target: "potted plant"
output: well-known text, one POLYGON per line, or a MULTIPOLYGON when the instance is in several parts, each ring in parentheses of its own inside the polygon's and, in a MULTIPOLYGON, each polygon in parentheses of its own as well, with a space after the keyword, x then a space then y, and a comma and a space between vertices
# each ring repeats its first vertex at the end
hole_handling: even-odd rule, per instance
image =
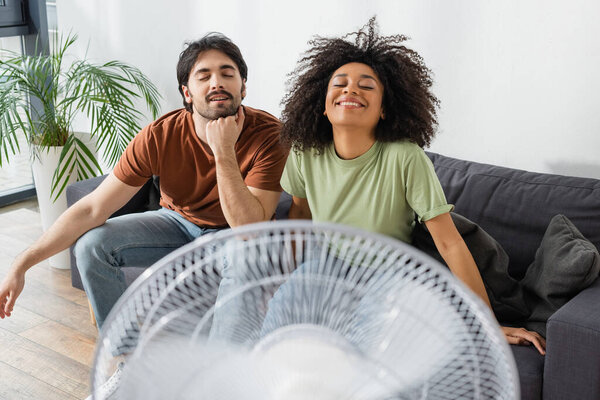
MULTIPOLYGON (((103 159, 108 166, 113 167, 129 142, 140 129, 140 123, 144 115, 138 110, 136 100, 143 100, 154 118, 158 117, 160 96, 156 88, 139 69, 122 62, 114 61, 98 64, 83 59, 67 62, 67 52, 77 39, 77 35, 68 35, 55 40, 51 54, 27 55, 5 52, 0 60, 0 167, 19 150, 17 135, 24 135, 32 153, 32 166, 44 231, 66 207, 65 188, 70 181, 85 179, 102 174, 102 169, 95 153, 95 149, 102 149, 103 159), (73 120, 82 114, 89 118, 91 147, 73 131, 73 120)), ((56 266, 68 268, 68 263, 62 262, 56 266)))

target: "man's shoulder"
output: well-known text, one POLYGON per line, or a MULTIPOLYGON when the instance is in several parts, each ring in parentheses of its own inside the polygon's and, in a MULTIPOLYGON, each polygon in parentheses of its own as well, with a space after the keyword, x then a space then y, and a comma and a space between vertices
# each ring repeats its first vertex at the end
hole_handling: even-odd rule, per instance
POLYGON ((281 127, 281 122, 277 118, 265 111, 245 106, 244 107, 245 119, 244 128, 241 134, 239 142, 239 148, 259 159, 266 157, 270 159, 278 158, 284 163, 287 157, 289 149, 281 143, 280 139, 281 127))
POLYGON ((193 132, 193 122, 191 119, 191 114, 183 108, 181 109, 177 109, 163 115, 143 128, 136 136, 136 141, 148 143, 153 143, 158 146, 163 146, 168 141, 170 142, 177 137, 182 137, 188 135, 191 128, 193 132))
POLYGON ((192 116, 186 109, 182 108, 174 110, 163 115, 151 123, 150 123, 149 127, 153 128, 166 129, 171 128, 175 125, 185 124, 187 120, 192 116))
POLYGON ((278 135, 281 128, 281 124, 280 120, 271 114, 263 110, 258 109, 247 106, 244 106, 245 119, 247 120, 247 124, 245 124, 245 129, 256 130, 261 130, 265 129, 270 130, 275 130, 278 135))

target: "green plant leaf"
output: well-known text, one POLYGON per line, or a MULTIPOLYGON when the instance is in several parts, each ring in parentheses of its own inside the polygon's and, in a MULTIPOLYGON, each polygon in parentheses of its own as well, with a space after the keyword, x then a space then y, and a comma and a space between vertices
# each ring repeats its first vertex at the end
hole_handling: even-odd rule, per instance
POLYGON ((71 174, 76 173, 79 179, 95 176, 101 173, 99 162, 90 149, 73 134, 72 124, 77 115, 82 114, 88 117, 91 123, 90 130, 91 136, 97 147, 103 150, 104 159, 110 167, 116 163, 130 141, 139 130, 145 115, 138 109, 136 100, 143 100, 154 119, 159 115, 160 96, 157 89, 138 68, 119 61, 109 61, 98 65, 87 60, 69 60, 69 51, 77 40, 77 34, 54 36, 53 54, 44 54, 40 49, 36 49, 36 55, 30 56, 3 51, 4 61, 0 61, 0 152, 0 165, 18 150, 17 134, 24 134, 28 142, 35 145, 33 149, 47 149, 52 146, 64 146, 58 166, 53 175, 52 196, 56 199, 64 190, 71 174))
POLYGON ((73 148, 74 140, 73 141, 74 136, 71 136, 63 148, 59 157, 58 165, 53 175, 51 187, 51 196, 54 196, 53 201, 56 201, 65 188, 75 168, 75 164, 74 160, 75 152, 73 148), (60 186, 60 189, 56 189, 60 186))

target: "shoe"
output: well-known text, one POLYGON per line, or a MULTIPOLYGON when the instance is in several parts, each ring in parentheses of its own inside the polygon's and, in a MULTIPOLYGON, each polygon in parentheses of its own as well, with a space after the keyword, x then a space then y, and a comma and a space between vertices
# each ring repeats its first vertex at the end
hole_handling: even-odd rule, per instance
POLYGON ((98 388, 96 397, 93 397, 93 393, 85 399, 88 400, 111 400, 116 392, 119 386, 124 366, 124 362, 120 362, 117 366, 116 371, 110 376, 106 382, 105 382, 98 388))

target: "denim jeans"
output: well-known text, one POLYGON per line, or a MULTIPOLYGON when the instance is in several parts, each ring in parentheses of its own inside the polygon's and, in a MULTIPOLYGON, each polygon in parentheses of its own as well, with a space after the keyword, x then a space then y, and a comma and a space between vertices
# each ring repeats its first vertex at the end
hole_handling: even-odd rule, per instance
MULTIPOLYGON (((324 271, 318 260, 310 260, 303 263, 287 277, 276 274, 278 278, 260 285, 249 285, 254 278, 240 262, 225 263, 219 288, 212 328, 210 335, 212 340, 224 340, 240 344, 253 344, 278 328, 293 324, 314 324, 324 326, 346 336, 372 337, 369 315, 375 307, 379 308, 377 296, 370 294, 363 297, 357 294, 350 284, 356 268, 346 266, 341 278, 324 271), (340 279, 345 277, 349 280, 340 279)), ((372 283, 379 280, 383 274, 372 272, 372 283)))
POLYGON ((260 278, 265 278, 263 268, 257 268, 262 272, 257 272, 256 264, 257 260, 256 253, 250 254, 243 245, 236 249, 236 239, 227 242, 222 249, 223 259, 220 282, 209 336, 209 340, 219 342, 224 341, 244 345, 258 340, 261 329, 262 321, 266 312, 267 299, 270 299, 281 283, 270 284, 266 283, 258 285, 254 282, 260 278))
POLYGON ((155 211, 125 215, 109 219, 106 223, 85 233, 75 244, 75 253, 84 288, 94 311, 98 329, 100 329, 113 306, 126 289, 125 277, 121 267, 127 266, 148 267, 174 250, 205 234, 217 231, 219 229, 199 227, 187 220, 177 212, 163 208, 155 211))

